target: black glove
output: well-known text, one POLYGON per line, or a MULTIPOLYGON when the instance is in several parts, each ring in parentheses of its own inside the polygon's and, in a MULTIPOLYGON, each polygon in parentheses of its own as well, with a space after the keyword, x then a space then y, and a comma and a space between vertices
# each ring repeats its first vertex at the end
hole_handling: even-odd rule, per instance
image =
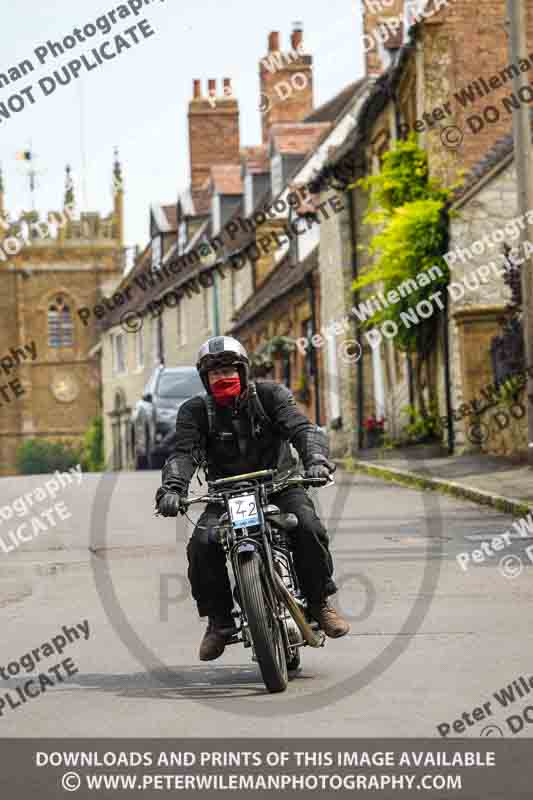
POLYGON ((312 460, 316 463, 311 463, 306 470, 307 477, 314 478, 329 479, 331 474, 336 471, 336 464, 333 462, 328 460, 325 456, 318 455, 312 460))
POLYGON ((183 513, 186 509, 184 502, 186 498, 182 495, 175 491, 168 491, 159 498, 157 504, 158 510, 161 515, 167 517, 177 517, 178 512, 183 513))

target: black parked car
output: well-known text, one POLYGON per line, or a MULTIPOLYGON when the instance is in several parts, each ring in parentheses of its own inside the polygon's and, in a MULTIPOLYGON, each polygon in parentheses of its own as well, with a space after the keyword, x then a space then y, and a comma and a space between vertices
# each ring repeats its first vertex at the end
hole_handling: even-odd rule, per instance
POLYGON ((133 443, 136 469, 160 469, 167 457, 171 454, 175 440, 175 426, 178 409, 187 400, 197 394, 205 391, 196 369, 192 367, 167 368, 162 366, 157 368, 145 388, 142 399, 137 404, 133 417, 133 443))

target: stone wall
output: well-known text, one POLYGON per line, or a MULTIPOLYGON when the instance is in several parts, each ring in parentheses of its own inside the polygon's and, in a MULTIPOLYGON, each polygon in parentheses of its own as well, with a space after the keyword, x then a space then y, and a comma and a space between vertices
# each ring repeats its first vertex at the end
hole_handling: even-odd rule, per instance
POLYGON ((0 309, 3 315, 0 330, 0 354, 4 355, 9 349, 35 342, 37 357, 24 363, 14 377, 20 377, 25 394, 3 408, 0 418, 0 475, 16 473, 16 450, 26 438, 42 438, 76 444, 80 444, 91 420, 101 412, 101 382, 98 358, 88 352, 98 343, 98 331, 93 316, 85 326, 76 312, 83 306, 93 307, 98 301, 103 285, 114 286, 119 280, 119 248, 112 242, 102 243, 66 240, 55 243, 46 241, 32 245, 13 258, 14 270, 3 266, 0 275, 0 309), (51 347, 48 336, 48 308, 60 294, 72 315, 73 337, 71 346, 51 347))
MULTIPOLYGON (((516 170, 512 161, 494 172, 475 194, 460 201, 455 207, 460 216, 451 221, 450 252, 456 251, 455 260, 450 257, 452 282, 458 287, 469 285, 460 298, 461 288, 451 289, 457 299, 450 298, 450 322, 449 326, 452 382, 452 405, 457 410, 463 404, 480 397, 480 391, 494 382, 490 354, 490 341, 501 331, 500 324, 503 309, 510 297, 510 292, 498 274, 504 265, 502 255, 503 241, 512 247, 517 240, 513 234, 520 229, 507 223, 518 216, 516 170), (490 275, 486 279, 474 273, 482 266, 490 266, 490 275), (485 236, 503 239, 502 243, 482 241, 485 236), (476 241, 481 243, 474 248, 481 252, 474 253, 472 247, 476 241), (460 255, 456 248, 462 248, 460 255)), ((490 424, 484 431, 483 449, 497 453, 523 452, 527 445, 525 420, 505 432, 498 431, 498 425, 490 424)), ((472 424, 472 417, 455 423, 456 441, 459 450, 476 448, 467 435, 472 424)))
MULTIPOLYGON (((322 222, 320 229, 319 269, 321 292, 321 317, 318 325, 323 329, 323 342, 322 351, 324 367, 325 410, 332 454, 338 458, 352 452, 357 422, 356 413, 356 365, 353 359, 354 350, 350 345, 354 338, 354 324, 347 316, 352 304, 352 234, 348 193, 336 193, 340 204, 345 207, 343 211, 322 222), (338 427, 340 418, 342 426, 338 427), (336 427, 331 427, 332 421, 336 427)), ((321 200, 332 196, 332 190, 328 189, 321 200)))

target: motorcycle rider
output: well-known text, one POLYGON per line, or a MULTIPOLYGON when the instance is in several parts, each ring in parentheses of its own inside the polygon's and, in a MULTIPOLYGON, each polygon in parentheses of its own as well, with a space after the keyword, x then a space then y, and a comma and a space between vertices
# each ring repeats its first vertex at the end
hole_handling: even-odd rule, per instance
MULTIPOLYGON (((291 470, 295 466, 288 442, 293 444, 301 459, 307 475, 311 477, 329 477, 336 467, 328 458, 329 451, 325 435, 298 410, 291 392, 284 386, 271 381, 262 381, 256 385, 249 377, 249 360, 245 348, 233 337, 219 336, 208 339, 200 348, 196 365, 207 394, 194 396, 180 407, 176 424, 176 453, 165 462, 162 473, 162 485, 156 495, 156 504, 162 516, 176 516, 188 492, 189 483, 199 462, 194 453, 201 453, 206 460, 209 480, 265 469, 291 470)), ((348 633, 350 626, 328 602, 327 597, 338 590, 332 579, 333 566, 327 533, 306 490, 302 487, 290 487, 276 494, 272 500, 283 513, 295 513, 300 523, 291 533, 295 568, 311 615, 329 637, 336 638, 348 633)), ((199 658, 203 661, 216 659, 223 653, 227 639, 236 630, 232 616, 233 600, 223 549, 210 532, 211 527, 218 524, 220 506, 211 503, 206 506, 187 545, 188 575, 200 617, 208 616, 208 625, 200 646, 199 658)))

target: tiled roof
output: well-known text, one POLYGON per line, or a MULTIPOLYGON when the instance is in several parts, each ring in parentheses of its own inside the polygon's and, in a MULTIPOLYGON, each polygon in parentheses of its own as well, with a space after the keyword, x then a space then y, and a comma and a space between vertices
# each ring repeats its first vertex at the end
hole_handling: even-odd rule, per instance
POLYGON ((180 193, 178 197, 178 201, 181 205, 184 216, 200 216, 208 213, 210 206, 210 200, 206 182, 200 189, 192 193, 190 187, 180 193))
POLYGON ((210 194, 207 188, 202 187, 201 189, 193 193, 194 213, 195 216, 202 216, 209 213, 211 203, 210 194))
POLYGON ((165 205, 161 207, 167 219, 170 230, 175 231, 177 228, 177 209, 175 205, 165 205))
POLYGON ((400 21, 398 29, 395 31, 390 31, 384 44, 384 48, 387 50, 396 50, 401 48, 404 38, 404 25, 403 21, 400 21))
POLYGON ((284 155, 305 155, 316 145, 322 136, 328 132, 332 127, 331 122, 324 122, 322 123, 278 123, 272 126, 270 136, 271 143, 280 154, 284 155))
POLYGON ((510 134, 496 141, 481 160, 477 162, 465 176, 463 184, 453 193, 452 202, 457 201, 471 190, 478 183, 496 166, 512 153, 514 148, 513 141, 513 136, 510 134))
POLYGON ((270 163, 268 155, 268 148, 265 144, 260 146, 246 147, 241 149, 241 158, 242 166, 246 165, 247 171, 251 174, 267 173, 270 169, 270 163))
POLYGON ((355 95, 367 80, 365 77, 348 85, 332 98, 309 114, 302 122, 313 123, 334 122, 340 117, 352 100, 355 95))
POLYGON ((211 178, 211 182, 214 192, 223 195, 238 195, 242 194, 243 190, 240 165, 223 164, 212 166, 210 172, 211 178))
POLYGON ((273 303, 278 301, 283 296, 300 284, 308 274, 318 267, 318 245, 304 260, 293 267, 289 266, 289 261, 286 257, 268 277, 265 282, 248 300, 234 317, 231 332, 237 331, 264 311, 273 303))

